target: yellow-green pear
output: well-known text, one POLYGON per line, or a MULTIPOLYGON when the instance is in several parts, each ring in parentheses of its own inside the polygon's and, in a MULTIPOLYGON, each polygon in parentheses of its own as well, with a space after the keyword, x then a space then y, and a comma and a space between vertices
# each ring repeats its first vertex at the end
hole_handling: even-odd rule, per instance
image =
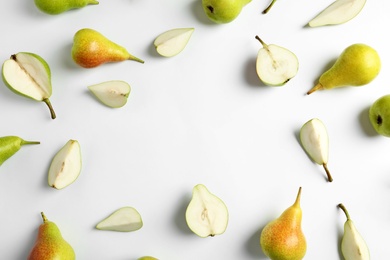
POLYGON ((273 260, 301 260, 305 256, 307 247, 306 240, 301 228, 302 212, 300 205, 301 187, 300 187, 294 204, 288 208, 276 219, 268 223, 261 232, 260 239, 260 244, 264 254, 273 260))
POLYGON ((62 13, 71 9, 81 8, 86 6, 87 5, 95 5, 99 4, 99 2, 95 0, 34 0, 35 4, 39 10, 40 9, 43 12, 53 15, 62 13))
POLYGON ((138 260, 159 260, 157 258, 150 256, 146 256, 142 257, 137 259, 138 260))
POLYGON ((21 138, 17 136, 3 136, 5 137, 0 137, 0 165, 1 165, 8 159, 16 153, 23 145, 34 144, 38 144, 41 142, 35 141, 26 141, 21 138))
POLYGON ((342 52, 332 67, 321 75, 319 79, 319 83, 307 92, 308 95, 318 90, 326 89, 330 89, 347 86, 362 86, 371 82, 379 74, 381 67, 381 61, 379 55, 376 50, 365 44, 357 43, 349 46, 342 52))
POLYGON ((37 238, 35 244, 32 249, 28 257, 28 260, 72 260, 76 259, 74 250, 68 242, 63 238, 61 233, 57 225, 53 222, 47 219, 43 212, 40 214, 42 215, 43 223, 40 225, 37 238))
POLYGON ((244 6, 251 2, 251 0, 202 0, 202 4, 204 11, 210 20, 216 23, 228 23, 232 21, 237 18, 241 11, 244 6))

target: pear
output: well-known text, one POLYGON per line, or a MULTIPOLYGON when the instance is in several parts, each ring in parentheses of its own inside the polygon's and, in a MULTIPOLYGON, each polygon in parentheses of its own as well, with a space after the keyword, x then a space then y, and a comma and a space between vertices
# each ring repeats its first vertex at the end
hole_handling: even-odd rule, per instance
POLYGON ((180 53, 184 49, 192 35, 194 31, 194 28, 178 28, 176 29, 172 29, 165 32, 157 36, 154 42, 155 47, 157 52, 162 56, 167 57, 172 57, 180 53))
POLYGON ((44 223, 40 225, 37 238, 35 244, 32 249, 28 257, 28 260, 53 260, 57 259, 66 260, 72 260, 76 259, 74 250, 68 242, 63 238, 61 233, 57 225, 53 222, 47 219, 43 212, 41 214, 44 223))
POLYGON ((228 23, 236 19, 239 14, 244 6, 251 2, 251 0, 202 0, 202 5, 205 13, 210 20, 216 23, 228 23))
POLYGON ((136 259, 138 260, 157 260, 159 259, 149 256, 145 256, 143 257, 136 259))
POLYGON ((193 193, 192 198, 186 210, 186 221, 189 227, 194 233, 203 238, 205 237, 219 235, 225 232, 228 224, 228 220, 229 214, 226 206, 222 200, 213 194, 202 184, 197 184, 193 189, 193 193))
POLYGON ((309 26, 314 27, 322 26, 327 25, 331 25, 342 24, 347 22, 357 16, 363 8, 367 0, 336 0, 326 8, 319 14, 309 22, 309 26))
POLYGON ((318 90, 325 89, 330 89, 347 86, 362 86, 371 82, 379 74, 381 67, 381 60, 376 50, 366 44, 358 43, 356 44, 352 44, 343 51, 331 68, 322 74, 317 85, 307 92, 308 95, 318 90))
POLYGON ((260 245, 265 255, 274 260, 285 260, 289 259, 294 260, 301 260, 305 255, 307 246, 305 237, 301 229, 302 213, 300 205, 301 187, 300 187, 294 204, 288 208, 276 219, 268 223, 263 229, 260 236, 260 245))
POLYGON ((375 101, 371 106, 369 110, 369 119, 373 127, 377 133, 386 137, 390 137, 390 94, 389 94, 382 96, 375 101))
POLYGON ((131 54, 123 47, 113 42, 100 33, 95 30, 87 28, 78 30, 74 36, 72 50, 71 50, 73 61, 74 59, 75 63, 85 68, 92 68, 108 62, 117 62, 127 60, 133 60, 144 64, 144 61, 136 57, 131 54))
POLYGON ((318 164, 322 165, 327 175, 328 181, 330 182, 334 181, 327 166, 328 162, 329 152, 329 139, 326 127, 325 126, 322 121, 317 118, 313 118, 305 123, 300 130, 300 135, 299 135, 302 146, 311 159, 318 164))
POLYGON ((282 86, 288 82, 292 78, 296 75, 298 71, 299 63, 297 58, 295 54, 288 50, 284 48, 274 44, 268 45, 258 36, 254 37, 261 42, 263 47, 258 52, 256 64, 256 69, 258 77, 267 85, 274 86, 282 86))
POLYGON ((109 81, 89 86, 88 88, 96 97, 99 100, 104 104, 112 108, 118 108, 124 106, 127 102, 128 97, 130 93, 131 89, 130 85, 123 81, 116 80, 112 81, 109 81))
POLYGON ((56 189, 62 189, 73 183, 78 177, 80 175, 82 163, 81 156, 81 151, 79 143, 77 140, 69 140, 56 154, 53 159, 50 166, 48 174, 48 185, 56 189))
POLYGON ((369 260, 370 256, 368 247, 365 241, 361 235, 356 228, 353 221, 351 220, 348 212, 344 205, 341 203, 337 206, 342 209, 346 215, 347 219, 344 225, 344 232, 341 243, 341 250, 345 260, 369 260))
POLYGON ((91 4, 91 5, 95 5, 99 4, 99 2, 95 0, 33 0, 35 1, 35 5, 43 12, 53 15, 62 13, 71 9, 81 8, 91 4))
POLYGON ((267 9, 264 9, 262 13, 264 14, 268 13, 273 6, 276 2, 276 0, 272 0, 270 4, 265 8, 267 9))
POLYGON ((41 144, 40 143, 39 141, 26 141, 21 138, 17 136, 3 136, 5 137, 0 137, 0 166, 8 159, 13 156, 16 152, 18 152, 23 145, 37 144, 41 144))
POLYGON ((32 99, 38 101, 45 102, 50 111, 52 120, 56 118, 56 116, 49 99, 52 93, 51 74, 50 68, 46 61, 40 56, 36 54, 27 52, 20 52, 13 55, 3 63, 2 72, 3 79, 6 85, 15 93, 32 99))
POLYGON ((135 208, 131 207, 122 207, 114 212, 106 218, 98 223, 96 226, 97 229, 102 230, 114 231, 125 232, 130 232, 138 230, 143 227, 143 222, 140 214, 135 208))

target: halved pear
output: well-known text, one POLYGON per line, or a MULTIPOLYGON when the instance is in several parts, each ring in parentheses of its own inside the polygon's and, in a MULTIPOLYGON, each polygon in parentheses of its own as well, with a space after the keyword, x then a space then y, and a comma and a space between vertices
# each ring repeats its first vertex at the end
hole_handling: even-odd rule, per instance
POLYGON ((52 93, 51 72, 49 65, 42 57, 36 54, 27 52, 20 52, 13 55, 3 63, 2 70, 3 81, 4 81, 7 87, 17 94, 30 98, 37 101, 45 102, 49 108, 52 120, 56 118, 56 116, 49 99, 52 93))
POLYGON ((48 182, 49 186, 57 189, 61 189, 66 187, 71 184, 77 179, 80 174, 82 165, 81 152, 80 146, 78 140, 69 140, 57 153, 54 157, 51 163, 48 174, 48 182))
POLYGON ((197 184, 193 189, 193 193, 192 198, 187 208, 185 218, 186 216, 186 221, 190 229, 196 234, 201 237, 205 237, 218 235, 224 233, 226 229, 228 224, 228 220, 229 216, 227 207, 222 200, 213 194, 209 192, 207 188, 202 184, 197 184))
POLYGON ((264 84, 272 86, 282 86, 288 82, 292 78, 296 75, 298 71, 299 65, 298 59, 295 54, 288 50, 280 46, 274 44, 268 45, 258 36, 254 37, 261 42, 263 47, 258 52, 256 64, 256 69, 258 77, 262 80, 264 84))
POLYGON ((367 0, 336 0, 309 22, 309 26, 313 27, 317 27, 327 25, 333 25, 345 23, 357 16, 363 8, 367 0))
POLYGON ((302 146, 311 159, 318 164, 323 166, 327 175, 329 183, 330 182, 334 181, 327 167, 329 150, 329 139, 326 127, 325 126, 322 121, 316 118, 313 118, 305 123, 300 130, 300 138, 302 146))
POLYGON ((109 81, 89 86, 88 85, 88 89, 96 96, 96 98, 104 104, 110 107, 114 108, 118 108, 124 106, 127 102, 131 89, 130 85, 126 82, 118 80, 112 80, 114 81, 109 81))
POLYGON ((161 55, 167 57, 171 57, 176 55, 180 53, 186 46, 194 31, 194 28, 178 28, 176 29, 172 29, 165 32, 161 34, 155 39, 154 44, 157 52, 161 55))
POLYGON ((143 226, 143 222, 140 214, 135 208, 131 207, 122 207, 114 212, 96 225, 96 228, 100 230, 116 231, 123 232, 130 232, 138 230, 143 226))

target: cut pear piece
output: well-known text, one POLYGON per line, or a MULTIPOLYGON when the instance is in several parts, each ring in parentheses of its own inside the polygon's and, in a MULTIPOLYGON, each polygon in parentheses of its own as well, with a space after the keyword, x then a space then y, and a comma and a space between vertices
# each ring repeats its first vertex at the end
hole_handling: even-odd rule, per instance
POLYGON ((114 212, 96 225, 96 228, 100 230, 116 231, 123 232, 130 232, 138 230, 143 226, 142 218, 138 211, 132 207, 122 207, 114 212))
POLYGON ((176 29, 169 30, 161 34, 155 39, 154 44, 156 50, 161 56, 170 57, 174 56, 180 53, 186 46, 194 31, 194 28, 178 28, 176 29))
POLYGON ((77 140, 69 140, 57 153, 54 157, 52 161, 49 169, 48 178, 48 184, 52 187, 58 189, 62 189, 73 183, 77 179, 80 174, 82 165, 81 155, 81 151, 79 143, 77 140))
POLYGON ((334 181, 328 169, 327 164, 328 163, 329 139, 326 127, 325 126, 322 121, 316 118, 313 118, 304 124, 300 130, 300 137, 301 143, 304 149, 311 159, 318 164, 323 166, 327 175, 328 181, 330 182, 334 181))
POLYGON ((127 102, 131 89, 130 85, 123 81, 115 80, 113 81, 109 81, 89 86, 88 88, 96 97, 100 101, 107 106, 114 108, 119 108, 125 105, 127 102))
POLYGON ((258 77, 262 80, 264 84, 272 86, 282 86, 288 82, 292 78, 296 75, 298 71, 299 65, 298 59, 295 54, 288 50, 284 48, 274 44, 268 45, 261 40, 259 36, 254 37, 261 42, 263 47, 258 52, 256 64, 256 69, 258 77))
POLYGON ((56 116, 49 99, 52 93, 51 76, 50 68, 46 61, 40 56, 36 54, 27 52, 20 52, 13 55, 3 63, 2 70, 3 81, 4 81, 7 87, 17 94, 30 98, 34 100, 46 103, 50 111, 52 120, 56 118, 56 116))
POLYGON ((367 0, 336 0, 330 5, 309 22, 309 26, 313 27, 317 27, 327 25, 333 25, 345 23, 357 16, 363 8, 367 0))
POLYGON ((190 229, 196 234, 201 237, 205 237, 218 235, 224 233, 226 229, 228 224, 228 220, 229 216, 227 208, 223 201, 213 194, 209 192, 207 188, 201 184, 197 184, 193 189, 193 193, 192 198, 187 208, 186 213, 186 221, 190 229))

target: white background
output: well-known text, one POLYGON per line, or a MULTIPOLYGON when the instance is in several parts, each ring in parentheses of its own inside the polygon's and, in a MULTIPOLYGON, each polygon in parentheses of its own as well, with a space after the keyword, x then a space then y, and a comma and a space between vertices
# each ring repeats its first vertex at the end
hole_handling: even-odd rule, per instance
POLYGON ((314 28, 305 27, 308 21, 330 4, 331 0, 303 1, 278 1, 267 15, 260 14, 270 1, 254 0, 244 8, 239 17, 229 24, 219 25, 211 23, 203 12, 200 0, 101 0, 100 4, 52 16, 39 11, 32 0, 13 0, 0 2, 0 59, 4 61, 12 54, 22 51, 34 52, 42 56, 51 65, 53 90, 51 101, 58 118, 52 121, 46 105, 16 95, 0 83, 1 136, 16 135, 28 140, 40 140, 41 145, 24 147, 0 167, 0 258, 6 260, 25 260, 36 238, 41 210, 59 226, 65 238, 74 248, 78 259, 111 260, 136 259, 144 255, 151 255, 163 260, 209 260, 214 259, 235 260, 266 259, 259 246, 259 237, 262 227, 294 202, 298 187, 302 186, 303 229, 308 243, 306 259, 326 260, 342 258, 339 248, 345 217, 336 204, 343 202, 368 245, 373 260, 387 259, 390 252, 388 236, 390 228, 390 139, 375 134, 368 120, 368 108, 378 98, 390 92, 388 79, 390 58, 388 29, 390 1, 368 1, 358 17, 343 25, 314 28), (318 91, 309 96, 304 95, 346 47, 359 41, 375 48, 382 58, 382 70, 378 77, 367 86, 318 91), (129 61, 105 65, 92 69, 79 68, 71 59, 72 38, 76 31, 86 27, 93 28, 144 60, 145 64, 129 61), (218 237, 201 239, 188 229, 184 216, 194 186, 200 182, 225 202, 231 217, 226 232, 218 237), (298 56, 300 63, 299 74, 283 87, 269 87, 262 84, 256 75, 255 62, 260 45, 254 35, 259 35, 264 41, 288 48, 298 56), (52 189, 47 184, 47 171, 53 156, 69 139, 77 139, 82 147, 83 169, 77 181, 63 190, 52 189), (328 184, 322 167, 313 163, 301 148, 297 136, 300 127, 313 116, 321 119, 327 127, 330 139, 330 158, 328 166, 335 180, 328 184), (87 86, 113 79, 126 80, 133 89, 125 107, 112 110, 98 102, 87 90, 87 86), (95 230, 95 224, 122 206, 133 206, 141 213, 144 223, 143 229, 130 233, 120 233, 95 230), (152 43, 156 36, 167 30, 180 27, 194 27, 195 31, 184 51, 172 59, 157 56, 152 43))

